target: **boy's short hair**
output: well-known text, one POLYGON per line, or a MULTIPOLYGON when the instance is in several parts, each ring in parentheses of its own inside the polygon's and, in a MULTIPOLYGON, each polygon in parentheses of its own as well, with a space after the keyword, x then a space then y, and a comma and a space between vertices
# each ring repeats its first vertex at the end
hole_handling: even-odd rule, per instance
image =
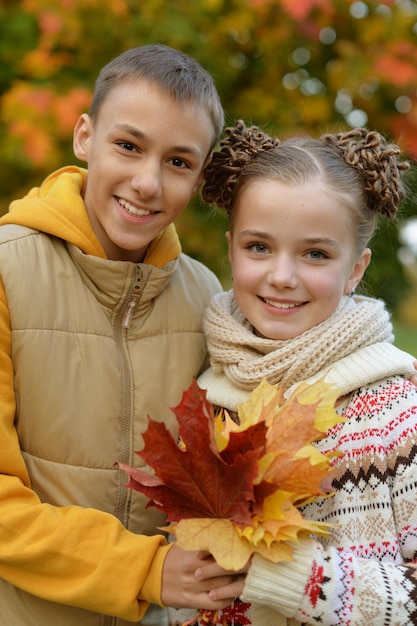
POLYGON ((209 115, 214 127, 213 147, 221 135, 224 124, 224 114, 220 99, 212 77, 197 61, 182 52, 161 44, 142 46, 127 50, 115 58, 102 68, 96 81, 94 93, 89 113, 93 121, 97 118, 99 111, 109 92, 120 83, 141 79, 155 83, 168 91, 172 97, 180 102, 188 102, 206 110, 209 115))

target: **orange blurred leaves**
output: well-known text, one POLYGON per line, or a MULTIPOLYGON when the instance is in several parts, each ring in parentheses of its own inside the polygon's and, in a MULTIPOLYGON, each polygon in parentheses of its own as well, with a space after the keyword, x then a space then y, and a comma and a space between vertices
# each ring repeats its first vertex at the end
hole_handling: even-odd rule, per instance
POLYGON ((46 166, 55 159, 56 142, 71 136, 74 125, 80 113, 88 109, 91 98, 91 93, 81 88, 74 88, 64 94, 58 94, 47 88, 29 84, 22 81, 15 84, 13 88, 3 97, 3 119, 8 123, 10 136, 20 141, 24 157, 39 167, 46 166))

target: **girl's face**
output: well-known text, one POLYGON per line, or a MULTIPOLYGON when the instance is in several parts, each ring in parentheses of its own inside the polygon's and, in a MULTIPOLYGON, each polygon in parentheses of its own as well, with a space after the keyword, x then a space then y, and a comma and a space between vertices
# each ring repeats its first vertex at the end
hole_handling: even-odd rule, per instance
POLYGON ((234 210, 233 229, 227 236, 229 247, 229 258, 232 268, 234 293, 240 309, 255 329, 258 335, 277 340, 291 339, 327 319, 336 309, 343 295, 348 293, 359 283, 370 260, 370 250, 366 249, 358 257, 354 247, 351 219, 347 210, 340 200, 333 199, 320 182, 314 181, 292 187, 273 180, 263 179, 248 184, 242 191, 234 210))

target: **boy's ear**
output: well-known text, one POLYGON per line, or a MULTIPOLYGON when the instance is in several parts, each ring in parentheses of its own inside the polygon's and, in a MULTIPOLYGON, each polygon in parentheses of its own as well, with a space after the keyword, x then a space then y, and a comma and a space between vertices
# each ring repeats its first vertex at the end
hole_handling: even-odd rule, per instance
POLYGON ((88 147, 89 141, 91 134, 91 119, 88 114, 82 114, 79 118, 74 128, 73 137, 73 150, 76 157, 81 161, 88 162, 88 147))

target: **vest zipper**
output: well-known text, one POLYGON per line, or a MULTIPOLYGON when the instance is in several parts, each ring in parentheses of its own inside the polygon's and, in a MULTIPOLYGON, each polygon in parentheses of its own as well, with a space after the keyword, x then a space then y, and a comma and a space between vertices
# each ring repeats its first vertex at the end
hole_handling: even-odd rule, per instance
MULTIPOLYGON (((120 358, 122 379, 121 416, 121 445, 119 462, 132 465, 133 461, 132 438, 134 418, 132 404, 132 373, 128 348, 127 333, 132 321, 134 313, 140 299, 143 279, 143 273, 140 265, 136 265, 135 275, 126 302, 126 306, 121 312, 121 318, 115 323, 115 338, 120 358)), ((129 514, 131 499, 131 491, 125 487, 126 476, 120 471, 119 484, 119 495, 114 514, 126 528, 129 514)))
MULTIPOLYGON (((129 362, 123 338, 124 332, 130 327, 133 316, 141 296, 143 274, 140 266, 136 264, 136 269, 134 281, 127 299, 127 303, 123 311, 115 321, 115 338, 121 362, 122 380, 122 395, 121 430, 121 455, 120 462, 128 464, 132 464, 131 438, 133 417, 131 411, 131 402, 132 386, 129 362)), ((126 526, 131 497, 129 491, 125 486, 126 480, 126 476, 120 471, 119 486, 119 497, 113 514, 126 526)), ((115 626, 118 622, 117 618, 109 616, 102 615, 100 619, 100 626, 115 626)))
POLYGON ((133 317, 134 312, 139 301, 141 296, 141 286, 143 275, 142 268, 138 265, 136 267, 136 278, 131 292, 129 296, 129 300, 126 307, 123 315, 121 324, 123 328, 129 328, 133 317))

